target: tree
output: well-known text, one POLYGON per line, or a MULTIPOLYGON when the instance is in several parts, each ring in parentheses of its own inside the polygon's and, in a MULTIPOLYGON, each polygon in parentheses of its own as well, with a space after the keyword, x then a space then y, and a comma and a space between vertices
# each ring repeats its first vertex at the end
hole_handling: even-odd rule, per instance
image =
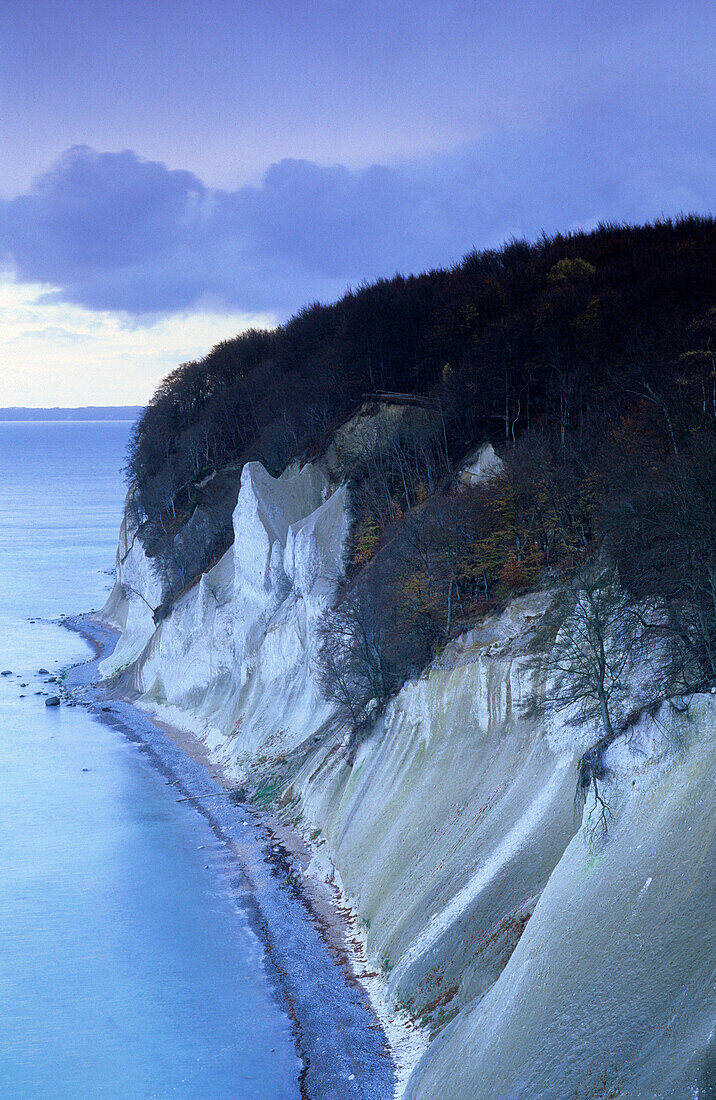
POLYGON ((680 371, 678 382, 686 395, 696 395, 703 427, 713 427, 716 422, 716 307, 712 307, 696 318, 689 328, 691 348, 681 354, 679 359, 680 371))
POLYGON ((602 737, 581 757, 578 768, 576 804, 581 810, 591 790, 593 798, 587 821, 587 833, 590 839, 602 840, 606 837, 610 812, 598 786, 607 776, 604 753, 618 735, 613 710, 614 697, 625 689, 624 674, 641 636, 638 618, 628 597, 621 587, 614 567, 586 564, 578 568, 568 586, 567 595, 571 605, 570 613, 559 632, 550 657, 550 669, 562 676, 555 701, 558 710, 577 703, 583 718, 599 718, 603 732, 602 737))
POLYGON ((486 600, 489 586, 503 561, 497 548, 499 541, 493 486, 488 492, 482 487, 449 493, 431 500, 416 514, 411 515, 403 526, 395 552, 402 566, 398 587, 398 603, 405 616, 406 625, 418 631, 430 647, 449 640, 457 618, 463 615, 478 590, 482 588, 482 597, 486 600))
POLYGON ((378 602, 361 586, 343 596, 335 607, 324 612, 318 626, 319 649, 316 672, 318 681, 325 698, 336 704, 340 720, 349 726, 354 739, 367 720, 373 703, 382 704, 396 685, 396 679, 387 657, 387 621, 381 616, 378 602))
POLYGON ((651 603, 656 611, 647 626, 650 633, 668 637, 672 645, 672 676, 681 691, 700 690, 716 682, 716 461, 716 430, 695 432, 679 453, 660 463, 652 463, 642 476, 632 467, 631 485, 612 503, 608 519, 612 544, 624 583, 639 603, 651 603))

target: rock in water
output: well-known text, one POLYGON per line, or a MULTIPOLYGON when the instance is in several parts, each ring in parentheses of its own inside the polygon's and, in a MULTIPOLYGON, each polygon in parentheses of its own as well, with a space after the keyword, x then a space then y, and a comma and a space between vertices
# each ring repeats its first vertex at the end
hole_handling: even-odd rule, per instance
POLYGON ((45 707, 52 707, 60 705, 60 700, 58 696, 49 696, 45 701, 45 707))

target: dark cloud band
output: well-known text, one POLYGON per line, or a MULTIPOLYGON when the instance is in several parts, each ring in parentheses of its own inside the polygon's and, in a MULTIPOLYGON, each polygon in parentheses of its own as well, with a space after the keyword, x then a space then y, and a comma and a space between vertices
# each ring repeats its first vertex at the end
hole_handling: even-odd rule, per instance
POLYGON ((228 191, 207 188, 195 175, 144 159, 132 152, 101 153, 84 146, 70 149, 51 170, 37 179, 29 192, 0 203, 0 247, 21 281, 51 283, 54 298, 96 309, 125 311, 135 315, 169 313, 210 303, 213 308, 290 312, 308 299, 334 297, 350 282, 450 263, 472 247, 495 246, 510 235, 529 236, 609 220, 639 221, 688 211, 707 212, 716 186, 716 155, 704 144, 682 147, 633 135, 628 149, 615 147, 609 119, 602 113, 598 132, 571 124, 566 133, 505 133, 498 139, 466 147, 427 162, 355 170, 288 159, 269 167, 260 185, 228 191))

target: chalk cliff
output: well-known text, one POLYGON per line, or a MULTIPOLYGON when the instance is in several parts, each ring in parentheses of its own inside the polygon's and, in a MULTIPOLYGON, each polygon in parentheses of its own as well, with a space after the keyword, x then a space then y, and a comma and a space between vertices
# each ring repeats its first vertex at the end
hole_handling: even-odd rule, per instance
MULTIPOLYGON (((274 775, 283 813, 317 831, 364 926, 368 956, 385 977, 384 997, 421 1020, 432 1038, 406 1085, 409 1098, 519 1100, 606 1097, 707 1098, 716 1086, 711 990, 716 953, 713 806, 715 696, 700 695, 678 710, 667 704, 642 716, 608 749, 605 791, 611 814, 608 842, 596 850, 573 813, 577 760, 599 735, 596 727, 550 705, 556 687, 544 656, 555 636, 545 626, 549 594, 525 596, 449 645, 437 661, 391 700, 355 753, 350 754, 315 681, 316 623, 340 579, 349 524, 347 489, 330 481, 324 463, 316 462, 271 478, 257 462, 244 466, 234 518, 234 544, 159 624, 152 613, 163 597, 150 562, 126 521, 121 532, 116 585, 103 614, 121 630, 120 643, 103 670, 150 709, 195 731, 238 780, 257 768, 274 775)), ((638 710, 649 668, 632 669, 632 701, 638 710)), ((477 457, 467 479, 480 475, 477 457)))
POLYGON ((328 716, 328 707, 321 698, 311 672, 315 646, 314 622, 331 593, 342 566, 343 545, 348 529, 344 487, 331 493, 320 469, 309 465, 274 479, 257 462, 245 465, 234 518, 235 541, 215 566, 178 600, 170 615, 155 625, 149 606, 160 593, 138 539, 127 557, 123 542, 118 556, 116 585, 105 610, 106 617, 122 628, 121 642, 102 670, 105 676, 123 674, 125 683, 147 707, 160 706, 175 719, 200 733, 236 772, 258 754, 277 755, 301 741, 307 726, 328 716))

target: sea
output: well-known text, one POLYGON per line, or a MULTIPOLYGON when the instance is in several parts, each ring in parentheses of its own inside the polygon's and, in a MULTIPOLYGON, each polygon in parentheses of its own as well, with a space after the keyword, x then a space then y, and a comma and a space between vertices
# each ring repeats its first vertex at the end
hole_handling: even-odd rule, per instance
POLYGON ((102 607, 109 591, 124 494, 122 469, 131 423, 122 421, 50 422, 0 422, 0 672, 0 726, 0 1098, 27 1098, 186 1098, 252 1100, 291 1100, 299 1095, 297 1059, 289 1020, 269 978, 261 945, 227 884, 225 849, 191 803, 177 803, 177 791, 136 746, 81 707, 45 707, 46 676, 91 656, 84 640, 59 625, 59 617, 102 607))

